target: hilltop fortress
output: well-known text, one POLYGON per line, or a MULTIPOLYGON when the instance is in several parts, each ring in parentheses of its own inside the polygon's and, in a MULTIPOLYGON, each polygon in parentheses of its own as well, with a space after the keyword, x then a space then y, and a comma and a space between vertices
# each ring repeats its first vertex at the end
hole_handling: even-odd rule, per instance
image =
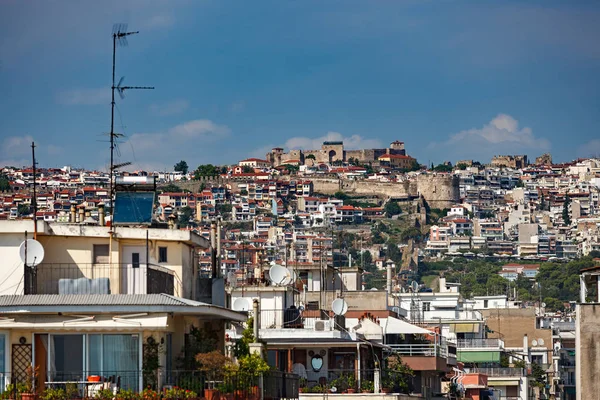
POLYGON ((390 144, 389 148, 379 149, 346 150, 342 141, 325 141, 319 150, 291 150, 285 154, 283 148, 273 148, 266 156, 266 160, 270 162, 273 167, 288 163, 311 164, 341 162, 348 162, 351 158, 363 163, 373 163, 378 162, 379 157, 386 155, 397 155, 406 156, 404 142, 399 141, 395 141, 390 144))

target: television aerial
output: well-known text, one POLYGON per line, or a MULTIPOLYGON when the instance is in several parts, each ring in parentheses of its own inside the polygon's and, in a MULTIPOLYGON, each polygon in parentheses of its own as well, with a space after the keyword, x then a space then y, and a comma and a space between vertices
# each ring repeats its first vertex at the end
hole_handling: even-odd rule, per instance
POLYGON ((43 247, 40 242, 34 239, 27 239, 21 243, 19 250, 20 258, 24 265, 33 267, 39 265, 43 261, 44 257, 44 251, 43 247))
POLYGON ((233 303, 233 310, 236 311, 245 312, 249 311, 250 307, 250 305, 247 299, 245 298, 237 298, 233 303))
POLYGON ((345 315, 348 309, 348 305, 346 301, 342 298, 338 298, 333 301, 331 306, 333 311, 335 315, 340 316, 341 316, 345 315))

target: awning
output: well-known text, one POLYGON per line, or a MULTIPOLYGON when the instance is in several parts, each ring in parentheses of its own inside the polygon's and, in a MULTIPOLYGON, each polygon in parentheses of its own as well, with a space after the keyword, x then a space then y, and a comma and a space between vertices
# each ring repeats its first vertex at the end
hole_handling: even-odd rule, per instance
POLYGON ((479 333, 480 325, 481 324, 475 323, 459 323, 455 324, 450 324, 450 332, 459 333, 479 333))
POLYGON ((492 387, 503 386, 519 386, 519 384, 520 380, 490 380, 488 377, 488 386, 494 388, 492 387))
POLYGON ((69 331, 73 330, 84 331, 98 331, 106 330, 129 331, 137 331, 146 329, 159 330, 168 330, 169 326, 169 318, 167 314, 148 314, 141 313, 137 314, 101 315, 34 315, 17 315, 9 317, 5 319, 0 319, 0 330, 5 329, 34 329, 37 331, 53 330, 69 331))
POLYGON ((394 317, 389 317, 386 319, 382 319, 381 322, 383 326, 383 332, 386 334, 430 334, 433 332, 428 330, 401 320, 394 317))

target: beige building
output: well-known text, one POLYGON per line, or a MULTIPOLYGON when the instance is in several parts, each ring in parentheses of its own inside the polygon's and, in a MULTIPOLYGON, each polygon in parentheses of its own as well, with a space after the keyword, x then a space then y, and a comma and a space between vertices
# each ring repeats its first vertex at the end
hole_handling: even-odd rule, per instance
MULTIPOLYGON (((197 328, 212 336, 218 350, 225 350, 225 324, 234 321, 245 321, 246 315, 216 305, 225 305, 224 285, 217 279, 210 279, 212 290, 209 300, 202 289, 207 286, 197 274, 197 248, 208 248, 207 240, 192 232, 166 229, 51 223, 39 221, 37 227, 37 240, 43 248, 43 253, 35 250, 35 242, 28 242, 27 265, 22 262, 19 253, 26 231, 30 239, 34 230, 33 221, 0 221, 0 356, 0 391, 12 380, 22 382, 26 377, 26 367, 33 365, 40 370, 35 385, 38 392, 58 382, 85 382, 90 375, 115 376, 121 388, 139 390, 148 383, 142 367, 147 358, 156 357, 157 366, 155 376, 157 386, 171 384, 175 363, 188 343, 187 339, 197 328)), ((80 397, 94 396, 88 383, 78 386, 80 397)))
POLYGON ((600 265, 594 267, 582 270, 580 280, 581 293, 580 304, 577 305, 576 312, 577 318, 576 325, 575 374, 576 396, 576 400, 592 400, 598 399, 600 391, 600 349, 598 346, 600 339, 600 265), (589 298, 588 293, 595 285, 597 292, 597 298, 589 298))

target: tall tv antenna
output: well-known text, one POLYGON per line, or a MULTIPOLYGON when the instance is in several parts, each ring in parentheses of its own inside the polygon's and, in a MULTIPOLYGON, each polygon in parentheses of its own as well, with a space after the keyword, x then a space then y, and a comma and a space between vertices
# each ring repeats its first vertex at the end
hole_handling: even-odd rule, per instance
POLYGON ((117 45, 125 47, 128 45, 127 36, 133 35, 139 33, 139 31, 127 31, 127 24, 121 23, 113 25, 112 37, 113 41, 112 66, 112 84, 111 89, 112 93, 111 102, 111 117, 110 140, 110 170, 109 195, 111 207, 110 208, 110 213, 113 214, 113 202, 114 180, 114 171, 129 163, 124 163, 116 165, 114 163, 114 158, 115 138, 123 136, 122 134, 116 133, 114 131, 115 89, 119 94, 119 95, 123 100, 125 90, 138 89, 154 89, 154 87, 140 86, 122 86, 124 78, 122 76, 118 83, 115 82, 116 76, 116 49, 117 45))

